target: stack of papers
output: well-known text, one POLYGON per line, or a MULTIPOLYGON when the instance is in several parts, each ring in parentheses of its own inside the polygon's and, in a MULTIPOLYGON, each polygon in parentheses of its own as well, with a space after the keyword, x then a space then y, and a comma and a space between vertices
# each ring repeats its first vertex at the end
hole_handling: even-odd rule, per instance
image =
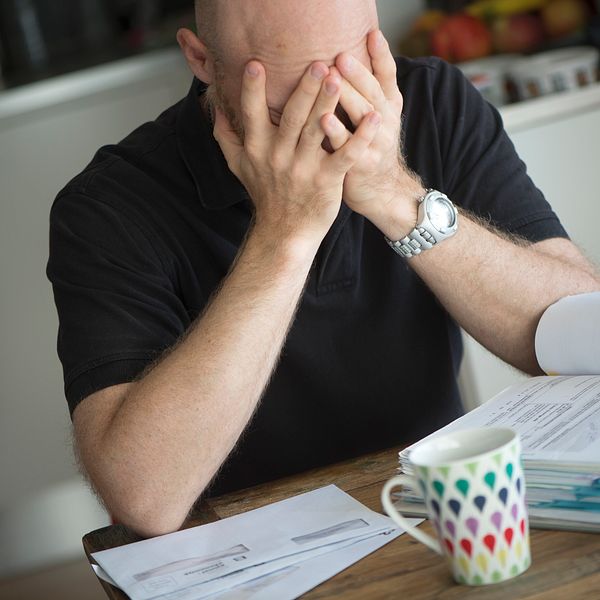
POLYGON ((400 535, 402 531, 389 518, 372 511, 335 486, 326 487, 216 522, 167 535, 92 554, 97 564, 95 571, 99 576, 124 591, 134 600, 194 600, 202 598, 234 599, 269 598, 283 600, 299 596, 400 535))
MULTIPOLYGON (((509 388, 488 402, 432 434, 425 439, 462 429, 481 427, 510 427, 520 434, 526 485, 526 494, 530 523, 533 527, 590 531, 600 531, 600 376, 545 376, 530 379, 509 388)), ((399 509, 405 514, 426 516, 426 510, 418 489, 406 487, 396 494, 399 509)), ((400 452, 400 471, 411 474, 410 451, 416 444, 400 452)))

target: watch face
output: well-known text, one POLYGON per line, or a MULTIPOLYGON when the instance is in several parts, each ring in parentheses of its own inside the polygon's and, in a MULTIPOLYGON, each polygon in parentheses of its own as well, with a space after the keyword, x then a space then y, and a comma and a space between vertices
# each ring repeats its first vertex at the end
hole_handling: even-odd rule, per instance
POLYGON ((450 202, 443 197, 439 196, 428 199, 426 208, 428 217, 431 223, 435 228, 437 230, 444 233, 453 228, 456 220, 456 215, 450 202))

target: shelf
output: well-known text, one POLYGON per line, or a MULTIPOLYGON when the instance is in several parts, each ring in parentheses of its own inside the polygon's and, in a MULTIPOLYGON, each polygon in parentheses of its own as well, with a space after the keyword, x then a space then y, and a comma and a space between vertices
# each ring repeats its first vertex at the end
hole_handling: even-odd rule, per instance
POLYGON ((506 130, 511 134, 537 127, 549 122, 553 122, 586 112, 600 109, 600 82, 590 86, 571 91, 553 94, 502 107, 500 110, 506 130))

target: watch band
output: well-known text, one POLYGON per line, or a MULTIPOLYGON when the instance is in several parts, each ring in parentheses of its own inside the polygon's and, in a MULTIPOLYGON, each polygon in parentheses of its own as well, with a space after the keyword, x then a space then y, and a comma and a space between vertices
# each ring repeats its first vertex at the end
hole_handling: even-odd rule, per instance
POLYGON ((386 237, 385 238, 386 241, 394 251, 405 258, 409 258, 418 255, 424 250, 432 248, 436 243, 435 238, 423 228, 415 228, 410 234, 397 241, 393 241, 386 237))

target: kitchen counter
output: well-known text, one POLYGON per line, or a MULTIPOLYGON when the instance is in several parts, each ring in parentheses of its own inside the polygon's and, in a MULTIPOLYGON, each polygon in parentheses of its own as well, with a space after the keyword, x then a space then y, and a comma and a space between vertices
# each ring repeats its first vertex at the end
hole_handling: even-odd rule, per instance
POLYGON ((0 91, 0 120, 22 116, 28 113, 48 108, 95 95, 157 78, 185 68, 184 60, 178 47, 172 47, 108 63, 11 89, 0 91))

